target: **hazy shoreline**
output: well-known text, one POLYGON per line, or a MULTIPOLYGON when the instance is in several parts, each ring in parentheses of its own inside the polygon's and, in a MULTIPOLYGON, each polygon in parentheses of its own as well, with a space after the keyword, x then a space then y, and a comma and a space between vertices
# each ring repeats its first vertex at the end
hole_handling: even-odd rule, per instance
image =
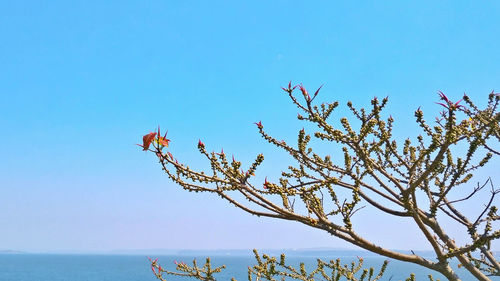
MULTIPOLYGON (((125 249, 121 250, 99 251, 80 251, 72 250, 50 251, 30 251, 8 250, 0 250, 0 254, 43 254, 66 255, 155 255, 178 256, 253 256, 253 249, 166 249, 125 249)), ((258 249, 260 254, 277 255, 284 253, 288 256, 307 256, 338 257, 351 257, 355 256, 372 257, 376 257, 380 255, 364 250, 338 248, 314 248, 294 249, 287 248, 283 249, 258 249)), ((427 257, 434 257, 433 251, 428 250, 414 250, 416 254, 427 257)), ((410 254, 411 250, 396 250, 396 251, 410 254)), ((495 256, 500 254, 498 251, 493 251, 495 256)))

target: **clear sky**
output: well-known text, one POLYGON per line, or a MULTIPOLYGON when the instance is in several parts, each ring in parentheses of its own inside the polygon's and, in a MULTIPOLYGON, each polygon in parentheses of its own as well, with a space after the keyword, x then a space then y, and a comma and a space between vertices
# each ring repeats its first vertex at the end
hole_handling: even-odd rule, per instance
MULTIPOLYGON (((439 109, 436 92, 441 90, 454 100, 466 92, 482 105, 492 89, 500 89, 500 24, 498 20, 500 5, 497 1, 483 1, 479 6, 470 1, 304 1, 3 1, 0 5, 0 176, 0 248, 33 251, 96 250, 163 248, 254 248, 349 247, 344 242, 329 235, 294 223, 252 217, 214 197, 188 193, 168 181, 153 156, 134 145, 147 133, 159 125, 169 130, 172 151, 180 160, 202 166, 196 147, 200 137, 210 149, 225 151, 246 162, 262 151, 268 158, 256 177, 276 179, 279 170, 286 167, 284 157, 259 137, 253 122, 261 120, 271 134, 294 141, 302 124, 295 121, 297 111, 279 88, 292 80, 313 89, 325 83, 318 101, 350 100, 359 105, 367 105, 373 96, 390 96, 388 112, 397 117, 398 136, 402 138, 414 133, 413 112, 419 106, 432 117, 439 109)), ((367 218, 359 230, 386 247, 422 249, 430 248, 420 236, 399 233, 412 227, 402 222, 389 222, 374 214, 366 213, 367 218)), ((499 164, 497 159, 482 175, 491 174, 499 164)))

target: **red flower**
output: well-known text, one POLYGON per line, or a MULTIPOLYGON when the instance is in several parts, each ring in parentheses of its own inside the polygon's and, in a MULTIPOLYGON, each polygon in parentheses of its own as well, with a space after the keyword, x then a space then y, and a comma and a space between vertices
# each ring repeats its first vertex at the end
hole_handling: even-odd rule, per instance
POLYGON ((157 143, 162 146, 168 147, 170 139, 166 139, 166 138, 168 131, 165 133, 163 137, 161 136, 160 127, 158 127, 158 134, 157 143))
POLYGON ((450 103, 449 99, 447 97, 442 91, 438 91, 438 93, 441 99, 448 103, 450 103))
POLYGON ((258 123, 253 123, 256 124, 259 129, 262 129, 263 127, 262 123, 261 122, 260 120, 258 123))
POLYGON ((170 140, 163 137, 158 137, 157 142, 158 144, 163 146, 168 147, 169 143, 170 140))
POLYGON ((148 134, 143 136, 143 145, 141 145, 137 144, 142 147, 144 151, 148 150, 150 145, 155 138, 157 134, 158 133, 150 133, 148 134))
POLYGON ((436 103, 448 109, 457 109, 464 106, 458 104, 463 100, 461 98, 458 102, 454 103, 448 99, 446 95, 444 95, 444 93, 440 91, 438 91, 439 95, 441 99, 441 100, 445 101, 446 104, 440 103, 436 103))
POLYGON ((223 148, 222 148, 220 153, 215 153, 216 155, 223 156, 224 154, 223 148))
POLYGON ((199 139, 198 147, 204 147, 205 146, 204 143, 200 140, 199 139))
POLYGON ((309 101, 311 100, 311 98, 308 92, 303 86, 301 83, 299 86, 299 88, 301 91, 306 100, 309 101))
POLYGON ((323 86, 322 84, 316 91, 313 96, 313 99, 316 97, 320 90, 323 86))
POLYGON ((286 92, 290 93, 298 86, 294 86, 292 89, 291 82, 291 80, 288 85, 288 88, 286 88, 282 87, 282 89, 286 92))
POLYGON ((263 188, 266 189, 268 188, 269 182, 268 183, 267 178, 266 176, 265 181, 263 185, 263 188))

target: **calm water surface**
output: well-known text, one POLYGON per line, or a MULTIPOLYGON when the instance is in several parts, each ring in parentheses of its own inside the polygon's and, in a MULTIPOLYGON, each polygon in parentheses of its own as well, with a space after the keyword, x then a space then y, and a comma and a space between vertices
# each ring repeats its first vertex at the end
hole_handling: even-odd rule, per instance
MULTIPOLYGON (((146 256, 140 255, 75 255, 21 254, 0 254, 0 281, 152 281, 157 280, 152 273, 146 256)), ((247 266, 255 264, 253 256, 212 256, 213 267, 225 264, 227 268, 219 274, 217 280, 229 280, 233 276, 239 281, 247 281, 247 266)), ((429 271, 413 265, 396 261, 390 261, 387 271, 382 280, 404 280, 413 272, 417 275, 417 280, 428 280, 427 275, 429 271)), ((159 261, 164 268, 174 269, 174 260, 190 263, 193 258, 197 258, 198 264, 202 266, 206 257, 178 256, 159 256, 159 261)), ((307 265, 315 265, 315 258, 309 257, 287 257, 288 263, 294 265, 303 260, 307 265)), ((384 258, 376 257, 366 257, 364 266, 373 266, 378 269, 383 262, 384 258)), ((356 259, 355 257, 340 257, 344 264, 356 259)), ((196 280, 170 276, 167 280, 196 280)), ((462 279, 467 281, 476 279, 470 276, 462 275, 462 279)), ((324 257, 325 260, 336 259, 332 257, 324 257)), ((432 275, 439 278, 437 274, 432 275)), ((459 270, 459 274, 464 272, 459 270)), ((500 280, 499 278, 493 280, 500 280)))

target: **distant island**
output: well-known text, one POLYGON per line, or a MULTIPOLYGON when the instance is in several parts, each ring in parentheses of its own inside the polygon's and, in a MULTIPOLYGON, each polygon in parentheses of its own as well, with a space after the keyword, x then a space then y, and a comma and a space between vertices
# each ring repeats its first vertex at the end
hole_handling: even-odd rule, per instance
POLYGON ((0 250, 0 254, 25 254, 26 252, 14 250, 0 250))
MULTIPOLYGON (((130 249, 126 250, 120 250, 110 251, 109 254, 128 255, 163 255, 186 256, 244 256, 253 255, 252 249, 130 249)), ((270 255, 279 255, 284 252, 287 256, 294 256, 333 257, 344 257, 361 256, 365 257, 378 255, 365 250, 338 248, 326 248, 302 248, 268 249, 258 249, 259 253, 264 253, 270 255)), ((432 256, 433 251, 414 251, 424 256, 432 256)), ((404 252, 410 254, 410 250, 401 252, 404 252)))

